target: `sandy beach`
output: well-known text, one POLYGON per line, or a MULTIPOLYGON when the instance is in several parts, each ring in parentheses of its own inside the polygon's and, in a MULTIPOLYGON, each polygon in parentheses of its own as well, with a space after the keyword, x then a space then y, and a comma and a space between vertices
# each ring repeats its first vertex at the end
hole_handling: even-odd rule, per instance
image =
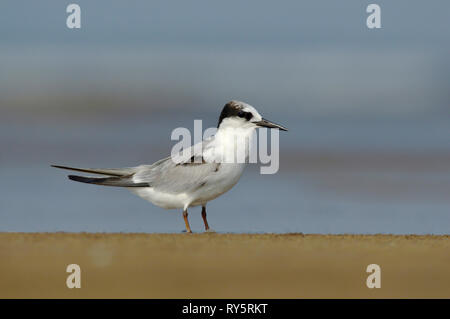
POLYGON ((450 236, 337 235, 269 234, 139 234, 45 233, 0 233, 0 298, 7 298, 450 298, 450 236), (381 268, 381 289, 369 289, 366 285, 366 267, 370 264, 378 264, 381 268), (67 275, 66 266, 75 263, 81 267, 81 289, 69 289, 66 285, 67 275))

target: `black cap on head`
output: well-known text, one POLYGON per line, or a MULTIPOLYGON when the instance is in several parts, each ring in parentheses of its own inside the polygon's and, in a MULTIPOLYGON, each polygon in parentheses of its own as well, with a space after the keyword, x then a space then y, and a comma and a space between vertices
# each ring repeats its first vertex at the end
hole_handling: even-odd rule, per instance
POLYGON ((219 127, 223 119, 230 117, 238 117, 245 118, 248 122, 253 116, 252 112, 247 112, 243 111, 244 108, 242 104, 238 102, 234 101, 231 101, 226 104, 225 105, 220 115, 217 127, 219 127))

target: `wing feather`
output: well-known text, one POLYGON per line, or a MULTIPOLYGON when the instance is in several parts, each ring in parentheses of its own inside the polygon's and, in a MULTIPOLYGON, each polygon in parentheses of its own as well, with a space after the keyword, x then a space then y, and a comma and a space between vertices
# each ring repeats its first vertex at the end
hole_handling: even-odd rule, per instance
POLYGON ((131 177, 132 176, 116 177, 97 178, 71 175, 69 175, 68 178, 74 181, 85 183, 105 186, 126 187, 149 187, 148 183, 134 183, 131 177))
POLYGON ((134 173, 135 168, 126 168, 114 169, 108 168, 110 169, 100 168, 78 168, 65 166, 57 165, 50 165, 53 167, 63 169, 76 171, 90 173, 103 175, 116 176, 122 176, 129 175, 133 173, 134 173))
MULTIPOLYGON (((170 156, 151 165, 144 165, 138 166, 133 178, 134 182, 139 183, 149 183, 155 190, 171 193, 189 192, 196 189, 205 183, 212 173, 216 172, 217 168, 220 164, 216 163, 206 162, 202 153, 194 154, 190 158, 185 161, 180 163, 175 163, 170 156)), ((202 150, 204 151, 208 146, 209 141, 207 140, 202 142, 203 144, 202 150)), ((194 146, 185 151, 195 150, 194 146)))

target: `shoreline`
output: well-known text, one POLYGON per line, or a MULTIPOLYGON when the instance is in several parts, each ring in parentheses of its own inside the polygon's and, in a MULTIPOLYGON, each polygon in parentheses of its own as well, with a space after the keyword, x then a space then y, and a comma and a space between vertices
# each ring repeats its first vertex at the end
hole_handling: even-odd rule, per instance
POLYGON ((225 234, 209 233, 187 234, 105 233, 58 233, 0 233, 0 298, 7 298, 450 298, 450 235, 389 235, 385 234, 369 235, 344 234, 339 235, 301 234, 225 234), (67 265, 76 263, 81 267, 81 289, 70 289, 66 287, 67 265), (370 274, 365 271, 369 264, 378 264, 381 269, 381 288, 368 289, 366 285, 367 278, 370 274))

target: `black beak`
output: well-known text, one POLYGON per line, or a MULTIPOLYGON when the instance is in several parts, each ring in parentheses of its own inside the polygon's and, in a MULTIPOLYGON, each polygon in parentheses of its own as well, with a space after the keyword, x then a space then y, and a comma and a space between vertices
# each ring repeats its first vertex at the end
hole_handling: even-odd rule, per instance
POLYGON ((254 122, 257 126, 271 128, 276 128, 283 131, 288 131, 288 129, 284 127, 283 126, 267 120, 263 118, 261 121, 254 122))

